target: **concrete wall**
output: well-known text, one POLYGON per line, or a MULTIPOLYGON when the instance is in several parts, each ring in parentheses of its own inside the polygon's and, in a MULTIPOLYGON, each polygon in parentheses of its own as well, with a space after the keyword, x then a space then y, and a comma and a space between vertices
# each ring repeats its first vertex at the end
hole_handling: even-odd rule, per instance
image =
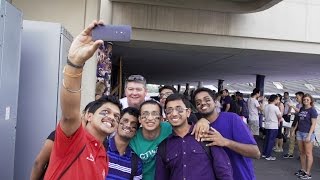
POLYGON ((229 36, 284 40, 310 42, 320 42, 320 27, 319 19, 320 19, 320 0, 285 0, 265 11, 248 14, 238 14, 222 13, 210 11, 197 10, 151 5, 116 2, 113 2, 113 16, 112 20, 113 24, 129 24, 138 29, 143 29, 193 33, 207 34, 229 36))
MULTIPOLYGON (((18 8, 23 12, 23 18, 26 20, 44 21, 61 23, 65 27, 68 29, 71 34, 75 37, 82 31, 84 27, 96 19, 99 19, 100 13, 100 0, 35 0, 12 0, 12 4, 18 8)), ((95 55, 90 61, 86 63, 83 74, 84 74, 82 81, 82 94, 81 109, 90 101, 94 100, 96 75, 95 73, 96 65, 96 60, 95 55)))

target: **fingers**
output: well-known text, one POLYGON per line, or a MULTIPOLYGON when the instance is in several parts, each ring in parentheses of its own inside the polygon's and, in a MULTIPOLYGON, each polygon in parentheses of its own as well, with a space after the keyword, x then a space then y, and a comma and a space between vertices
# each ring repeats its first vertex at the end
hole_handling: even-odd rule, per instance
POLYGON ((213 142, 206 144, 206 146, 216 146, 218 144, 216 142, 213 142))
POLYGON ((192 136, 196 131, 196 125, 195 125, 191 133, 192 136))

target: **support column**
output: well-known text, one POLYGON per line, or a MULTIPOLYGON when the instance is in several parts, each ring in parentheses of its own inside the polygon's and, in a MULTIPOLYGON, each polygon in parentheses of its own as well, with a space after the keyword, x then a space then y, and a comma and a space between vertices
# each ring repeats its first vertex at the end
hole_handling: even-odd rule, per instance
POLYGON ((203 87, 203 83, 204 82, 200 81, 198 83, 198 88, 199 88, 203 87))
POLYGON ((263 75, 256 75, 256 89, 257 87, 260 91, 261 96, 265 95, 264 94, 264 82, 265 76, 263 75))
POLYGON ((177 92, 180 93, 181 87, 180 83, 179 85, 178 83, 177 92))
POLYGON ((218 92, 222 91, 223 89, 223 84, 224 80, 219 79, 218 82, 218 92))

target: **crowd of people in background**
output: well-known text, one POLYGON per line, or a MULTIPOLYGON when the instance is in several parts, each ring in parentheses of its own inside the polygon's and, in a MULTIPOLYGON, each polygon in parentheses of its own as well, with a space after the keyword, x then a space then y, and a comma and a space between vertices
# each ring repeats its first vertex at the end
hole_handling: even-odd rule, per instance
POLYGON ((146 79, 140 75, 132 75, 127 78, 125 84, 125 98, 119 99, 113 96, 98 96, 95 101, 89 103, 80 114, 80 102, 82 69, 85 63, 93 54, 103 42, 99 40, 92 41, 91 32, 94 27, 103 22, 93 22, 72 43, 69 53, 60 95, 61 101, 62 116, 56 130, 50 134, 35 161, 31 175, 32 180, 45 179, 143 179, 149 180, 188 179, 194 180, 219 179, 256 180, 252 159, 258 159, 262 157, 266 160, 276 160, 271 151, 283 152, 283 135, 290 137, 290 148, 283 158, 293 158, 293 148, 297 139, 300 153, 301 169, 295 174, 302 179, 311 179, 311 169, 313 161, 312 149, 315 138, 314 132, 316 120, 318 115, 313 106, 314 100, 311 95, 297 92, 296 97, 298 104, 294 104, 289 98, 289 94, 285 92, 283 102, 280 95, 270 95, 268 99, 262 98, 260 90, 255 88, 246 101, 241 91, 230 96, 228 89, 217 93, 207 88, 200 87, 191 94, 185 93, 181 96, 173 86, 161 86, 156 100, 147 96, 146 79), (283 131, 282 122, 291 120, 291 115, 295 115, 292 126, 283 131), (264 138, 264 146, 261 154, 256 141, 262 134, 264 138))

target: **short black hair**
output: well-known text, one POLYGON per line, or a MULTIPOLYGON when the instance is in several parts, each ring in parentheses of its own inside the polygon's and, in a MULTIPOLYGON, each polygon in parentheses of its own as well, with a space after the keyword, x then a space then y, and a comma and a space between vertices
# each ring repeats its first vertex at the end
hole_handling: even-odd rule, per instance
MULTIPOLYGON (((128 107, 124 109, 121 111, 121 118, 125 113, 126 115, 126 113, 135 117, 138 119, 140 114, 139 110, 136 108, 132 107, 128 107)), ((137 128, 140 127, 139 119, 137 123, 137 128)))
POLYGON ((289 96, 289 92, 284 92, 284 94, 288 94, 289 96))
POLYGON ((268 100, 269 103, 273 102, 279 97, 275 94, 274 94, 270 95, 270 96, 268 100))
POLYGON ((282 95, 280 94, 275 94, 279 97, 280 101, 282 101, 282 95))
POLYGON ((95 113, 100 107, 106 103, 111 103, 115 105, 121 110, 122 108, 122 106, 119 100, 116 96, 106 95, 107 96, 102 96, 102 97, 95 101, 92 102, 94 102, 91 107, 90 107, 88 112, 93 113, 95 113))
POLYGON ((251 97, 259 93, 260 93, 260 89, 258 88, 254 88, 252 94, 251 92, 251 97))
POLYGON ((94 101, 90 102, 85 106, 85 108, 83 110, 83 112, 87 112, 85 111, 89 110, 89 108, 96 102, 94 101))
POLYGON ((166 100, 165 103, 164 107, 166 108, 168 102, 178 100, 182 100, 186 107, 187 108, 191 108, 191 106, 189 100, 188 100, 184 97, 186 96, 176 93, 169 95, 166 100))
POLYGON ((299 91, 294 94, 297 95, 298 95, 302 97, 304 96, 304 92, 300 91, 299 91))
POLYGON ((140 106, 139 111, 141 115, 141 109, 144 105, 148 104, 157 105, 159 108, 161 114, 162 112, 162 107, 161 106, 157 101, 150 99, 151 100, 144 101, 140 106))
POLYGON ((160 94, 162 90, 167 89, 169 89, 173 91, 173 93, 176 93, 177 91, 173 86, 167 85, 162 86, 164 87, 159 88, 159 94, 160 94))
POLYGON ((212 90, 208 88, 202 87, 200 88, 199 88, 196 90, 194 92, 192 96, 192 100, 195 105, 195 97, 198 93, 203 92, 207 92, 212 98, 214 101, 216 99, 214 94, 212 90))

